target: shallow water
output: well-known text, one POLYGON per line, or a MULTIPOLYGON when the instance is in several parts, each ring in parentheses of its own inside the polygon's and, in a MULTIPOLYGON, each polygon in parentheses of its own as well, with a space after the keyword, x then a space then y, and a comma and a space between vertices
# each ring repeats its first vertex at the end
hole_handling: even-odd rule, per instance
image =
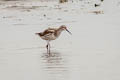
POLYGON ((69 78, 69 71, 67 56, 66 56, 63 54, 56 51, 52 51, 51 54, 52 55, 48 55, 45 51, 45 53, 41 53, 41 52, 40 48, 27 48, 29 49, 24 49, 10 50, 6 50, 9 52, 3 51, 5 50, 1 51, 0 52, 0 75, 3 75, 0 78, 4 80, 9 80, 7 79, 14 80, 22 80, 20 79, 25 80, 27 79, 32 80, 34 79, 39 80, 41 79, 46 80, 59 80, 57 79, 62 80, 70 79, 69 78), (6 76, 8 77, 5 77, 6 76))
MULTIPOLYGON (((108 79, 112 80, 110 76, 111 74, 115 79, 116 74, 120 75, 119 74, 118 70, 120 65, 119 64, 119 50, 111 50, 93 49, 87 49, 77 48, 79 49, 72 48, 71 50, 62 48, 61 49, 51 48, 51 53, 49 56, 46 52, 46 51, 45 47, 41 48, 42 47, 36 47, 32 48, 28 47, 29 48, 11 49, 1 49, 0 52, 0 79, 5 80, 22 80, 20 79, 25 80, 27 79, 32 80, 34 79, 37 80, 43 79, 41 80, 72 80, 76 79, 77 80, 81 79, 86 80, 94 80, 99 79, 97 80, 105 79, 109 78, 108 79)), ((119 78, 118 75, 117 77, 119 78)))
MULTIPOLYGON (((120 80, 120 68, 119 70, 120 65, 119 60, 120 62, 120 44, 119 40, 120 40, 119 36, 120 36, 119 19, 119 15, 113 15, 105 14, 99 15, 88 13, 83 14, 79 9, 79 7, 73 7, 74 3, 71 8, 69 8, 65 6, 63 8, 60 6, 61 9, 56 9, 56 5, 48 5, 45 2, 40 9, 31 9, 31 6, 24 7, 26 10, 24 11, 21 10, 22 7, 14 8, 10 9, 10 6, 1 6, 0 19, 1 20, 0 25, 0 80, 120 80), (62 24, 67 25, 68 29, 72 32, 72 36, 67 33, 68 32, 63 32, 59 38, 51 43, 51 55, 46 54, 46 47, 45 49, 46 42, 41 39, 37 36, 35 34, 36 32, 40 32, 49 27, 57 26, 64 25, 62 24), (30 11, 25 11, 28 9, 30 9, 30 11), (43 15, 46 14, 46 17, 43 15), (43 6, 45 5, 48 7, 43 6)), ((31 4, 30 1, 28 5, 31 4)), ((35 2, 35 4, 33 6, 37 4, 35 2)))

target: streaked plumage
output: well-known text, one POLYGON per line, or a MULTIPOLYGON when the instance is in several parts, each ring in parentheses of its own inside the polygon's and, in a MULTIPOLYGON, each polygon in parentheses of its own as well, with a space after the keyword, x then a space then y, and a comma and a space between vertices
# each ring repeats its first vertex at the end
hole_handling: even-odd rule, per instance
POLYGON ((49 28, 43 31, 44 32, 36 33, 36 34, 40 36, 42 39, 47 41, 47 47, 46 45, 47 49, 47 51, 50 55, 50 46, 49 42, 52 40, 53 40, 57 39, 60 35, 62 31, 66 30, 67 31, 71 34, 72 33, 68 31, 65 25, 63 25, 58 28, 49 28), (48 49, 48 47, 49 47, 49 48, 48 49))

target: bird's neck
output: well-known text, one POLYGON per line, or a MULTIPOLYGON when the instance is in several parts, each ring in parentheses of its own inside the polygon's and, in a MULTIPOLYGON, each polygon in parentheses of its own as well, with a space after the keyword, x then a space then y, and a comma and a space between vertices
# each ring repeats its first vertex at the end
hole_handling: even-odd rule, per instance
POLYGON ((56 36, 58 37, 60 35, 63 30, 59 28, 56 32, 56 36))

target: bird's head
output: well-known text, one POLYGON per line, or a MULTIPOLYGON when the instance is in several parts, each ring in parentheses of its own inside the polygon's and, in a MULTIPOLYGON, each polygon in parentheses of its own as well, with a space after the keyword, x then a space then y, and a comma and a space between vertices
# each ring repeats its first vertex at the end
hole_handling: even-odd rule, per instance
POLYGON ((61 25, 60 28, 62 31, 65 30, 70 34, 72 35, 72 34, 67 28, 65 25, 61 25))

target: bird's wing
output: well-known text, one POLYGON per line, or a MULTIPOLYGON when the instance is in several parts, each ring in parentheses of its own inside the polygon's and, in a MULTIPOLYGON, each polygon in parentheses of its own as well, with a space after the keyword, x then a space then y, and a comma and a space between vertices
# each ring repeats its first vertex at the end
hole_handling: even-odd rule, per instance
POLYGON ((57 30, 57 28, 50 28, 49 26, 48 30, 57 30))
POLYGON ((48 29, 44 31, 43 34, 44 35, 46 35, 54 33, 56 31, 53 29, 48 29))

